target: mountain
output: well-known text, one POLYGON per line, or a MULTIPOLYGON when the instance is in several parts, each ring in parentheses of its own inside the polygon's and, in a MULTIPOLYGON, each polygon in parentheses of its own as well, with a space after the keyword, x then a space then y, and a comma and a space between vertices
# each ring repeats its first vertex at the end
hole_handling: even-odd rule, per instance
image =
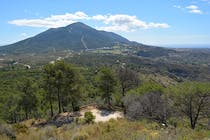
POLYGON ((65 27, 56 28, 52 28, 35 36, 18 42, 13 44, 0 47, 0 52, 11 53, 21 53, 26 52, 24 53, 37 52, 45 52, 53 50, 61 50, 68 49, 77 51, 80 50, 92 49, 106 47, 110 47, 116 44, 126 44, 128 45, 132 43, 132 42, 121 36, 111 32, 100 31, 95 29, 80 22, 78 22, 69 25, 65 27))
POLYGON ((94 49, 111 47, 115 45, 125 46, 134 48, 138 48, 135 50, 137 50, 136 55, 146 57, 155 57, 168 56, 169 52, 170 53, 174 51, 168 49, 141 44, 137 42, 131 41, 119 35, 112 32, 109 32, 97 30, 91 27, 80 22, 78 22, 69 25, 65 27, 55 28, 48 29, 48 30, 41 33, 35 36, 18 42, 10 45, 7 45, 0 47, 0 53, 24 54, 25 53, 43 53, 52 51, 57 50, 55 51, 70 50, 78 51, 85 50, 90 50, 94 49))

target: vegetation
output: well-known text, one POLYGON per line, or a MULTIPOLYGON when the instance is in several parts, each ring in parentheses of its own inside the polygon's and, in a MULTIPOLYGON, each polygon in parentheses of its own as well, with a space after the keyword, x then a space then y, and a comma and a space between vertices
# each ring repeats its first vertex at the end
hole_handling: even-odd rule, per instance
POLYGON ((85 112, 84 116, 85 122, 89 124, 94 122, 95 116, 91 113, 93 112, 85 112))
POLYGON ((114 94, 116 83, 117 85, 116 80, 114 75, 110 69, 105 67, 106 68, 102 68, 99 74, 98 80, 99 84, 99 89, 102 94, 101 95, 101 96, 104 101, 104 103, 109 105, 110 107, 112 99, 112 96, 113 92, 114 94))
POLYGON ((125 38, 124 38, 117 34, 103 31, 99 31, 89 26, 79 22, 68 25, 69 26, 63 27, 56 29, 50 29, 32 38, 29 38, 25 40, 9 45, 3 46, 0 49, 0 53, 41 53, 52 52, 60 50, 68 50, 66 49, 79 51, 89 49, 95 49, 105 47, 109 47, 113 45, 114 44, 129 44, 133 43, 131 42, 125 38), (71 32, 68 31, 71 30, 71 32))
MULTIPOLYGON (((101 123, 97 123, 85 125, 80 125, 72 124, 64 125, 61 127, 57 128, 53 126, 49 126, 38 128, 33 127, 29 129, 27 133, 22 133, 16 134, 16 140, 33 140, 52 139, 67 140, 65 139, 84 140, 110 140, 114 139, 123 140, 125 139, 130 140, 136 139, 139 140, 143 139, 156 140, 163 139, 163 140, 167 139, 174 140, 172 139, 179 140, 184 140, 182 139, 191 140, 197 140, 208 139, 210 135, 209 131, 204 129, 200 130, 193 130, 188 128, 184 126, 183 122, 178 122, 178 127, 165 127, 155 122, 148 121, 144 120, 140 121, 131 121, 123 119, 119 120, 110 120, 109 122, 101 123)), ((0 138, 2 140, 7 140, 9 139, 6 135, 1 135, 0 138)))
POLYGON ((175 139, 202 139, 209 137, 210 95, 210 82, 198 82, 185 80, 185 82, 177 81, 164 80, 156 76, 152 77, 138 69, 135 65, 132 65, 115 62, 112 66, 110 61, 107 65, 89 65, 81 66, 80 64, 76 65, 71 64, 66 61, 60 60, 46 65, 42 67, 37 67, 33 69, 23 69, 14 67, 14 69, 1 69, 0 78, 0 111, 0 119, 1 123, 0 132, 0 139, 14 138, 19 139, 33 139, 34 136, 38 139, 47 139, 51 138, 62 139, 70 138, 71 139, 104 139, 108 140, 113 138, 120 139, 164 139, 168 138, 175 139), (43 119, 52 125, 57 117, 64 112, 71 113, 75 113, 81 108, 79 107, 88 104, 97 104, 103 107, 120 111, 124 110, 125 118, 117 121, 112 120, 105 123, 94 123, 95 116, 90 112, 84 113, 84 119, 85 123, 79 123, 80 118, 70 120, 71 124, 57 125, 60 128, 40 123, 37 128, 37 121, 43 119), (29 125, 23 124, 32 118, 34 120, 29 125))
POLYGON ((44 69, 45 79, 44 78, 45 83, 44 83, 47 101, 49 101, 50 105, 51 112, 51 116, 53 116, 53 109, 52 105, 53 103, 53 99, 57 98, 58 110, 59 113, 64 112, 65 112, 65 107, 68 101, 69 102, 70 102, 72 106, 73 111, 76 111, 77 109, 77 99, 81 97, 80 94, 80 86, 81 88, 80 81, 81 81, 79 73, 77 73, 71 65, 67 64, 66 65, 64 61, 58 61, 53 64, 50 64, 46 65, 44 69))
MULTIPOLYGON (((35 111, 36 111, 37 107, 37 102, 38 104, 37 98, 34 91, 35 91, 35 88, 31 79, 29 79, 25 78, 23 82, 20 86, 20 90, 23 94, 20 97, 19 104, 18 102, 18 107, 24 111, 25 115, 25 119, 29 119, 29 115, 33 114, 31 113, 35 111)), ((16 116, 15 114, 14 118, 16 116)), ((15 119, 16 121, 16 118, 15 119)))
POLYGON ((197 50, 191 49, 186 50, 180 49, 168 49, 140 44, 136 42, 132 42, 114 33, 101 31, 96 30, 82 23, 75 23, 65 27, 54 29, 50 29, 34 37, 9 45, 0 48, 0 140, 14 139, 21 140, 34 140, 56 139, 63 140, 67 139, 76 140, 109 140, 113 139, 122 140, 157 139, 184 139, 197 140, 210 138, 210 53, 209 49, 201 49, 197 50), (112 112, 116 111, 124 113, 120 119, 94 123, 94 120, 98 120, 91 111, 81 110, 91 105, 106 111, 101 112, 101 116, 106 116, 108 112, 112 112), (84 112, 84 118, 79 117, 84 112))
POLYGON ((205 116, 209 109, 210 103, 210 87, 209 83, 190 82, 185 82, 174 87, 170 92, 175 94, 171 95, 174 96, 175 100, 174 101, 176 107, 185 115, 189 118, 191 127, 193 129, 195 129, 196 123, 197 125, 198 120, 205 116))
POLYGON ((158 121, 167 125, 167 118, 169 113, 167 104, 167 100, 165 100, 163 93, 164 89, 163 86, 157 83, 151 82, 145 82, 139 87, 130 91, 126 97, 124 99, 124 103, 126 107, 126 114, 129 118, 134 119, 146 118, 158 121))

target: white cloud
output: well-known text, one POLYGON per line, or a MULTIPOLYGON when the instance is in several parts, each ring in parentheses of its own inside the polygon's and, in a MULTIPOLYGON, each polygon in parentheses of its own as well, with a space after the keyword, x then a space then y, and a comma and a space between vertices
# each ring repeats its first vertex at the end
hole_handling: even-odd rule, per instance
POLYGON ((200 14, 204 13, 200 10, 198 9, 194 9, 189 11, 191 13, 200 14))
POLYGON ((198 6, 194 5, 190 5, 185 8, 188 9, 188 12, 196 14, 202 14, 203 13, 199 8, 198 6))
POLYGON ((192 10, 195 9, 198 9, 198 6, 194 5, 190 5, 185 8, 192 10))
POLYGON ((138 29, 142 29, 159 28, 169 28, 170 26, 168 24, 164 23, 152 23, 154 22, 148 23, 146 22, 138 19, 136 16, 132 16, 123 14, 118 14, 114 15, 96 15, 98 16, 93 18, 104 22, 107 26, 97 28, 101 30, 112 31, 126 31, 124 32, 134 31, 138 29))
POLYGON ((63 15, 51 15, 50 17, 37 19, 19 19, 17 20, 9 21, 9 24, 12 24, 20 26, 38 27, 55 28, 65 26, 72 23, 76 22, 78 20, 84 19, 88 20, 90 18, 85 13, 81 12, 77 12, 75 13, 67 13, 63 15))
POLYGON ((114 31, 127 32, 131 32, 136 31, 134 29, 130 29, 128 26, 124 25, 114 25, 110 26, 106 26, 100 27, 95 27, 99 30, 110 31, 114 31))
POLYGON ((199 8, 198 6, 194 5, 189 5, 185 7, 183 7, 179 5, 173 5, 174 8, 180 9, 184 11, 186 11, 186 9, 189 13, 198 14, 203 14, 203 13, 199 8))
POLYGON ((46 18, 32 19, 19 19, 11 21, 8 23, 20 26, 40 27, 53 28, 65 26, 78 21, 91 20, 99 21, 103 22, 104 25, 100 27, 97 27, 97 29, 109 31, 118 31, 127 32, 134 31, 138 29, 142 29, 159 28, 167 28, 171 27, 166 23, 163 23, 147 22, 140 20, 135 16, 132 16, 124 14, 106 15, 98 15, 90 16, 86 14, 83 12, 78 12, 74 13, 67 13, 63 15, 50 15, 52 16, 46 18))
POLYGON ((95 15, 97 16, 93 16, 92 19, 97 20, 104 20, 108 17, 107 16, 101 15, 95 15))
POLYGON ((9 21, 10 24, 12 24, 20 26, 38 27, 54 28, 64 26, 68 24, 70 24, 76 21, 67 20, 69 21, 63 20, 53 21, 42 19, 19 19, 21 20, 17 20, 9 21))

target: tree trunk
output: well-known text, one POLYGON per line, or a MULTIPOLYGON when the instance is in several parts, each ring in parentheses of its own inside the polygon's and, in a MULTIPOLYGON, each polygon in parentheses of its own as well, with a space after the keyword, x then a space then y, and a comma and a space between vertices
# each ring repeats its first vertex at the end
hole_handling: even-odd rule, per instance
POLYGON ((74 113, 75 110, 75 106, 72 100, 71 105, 72 103, 72 109, 74 113))
POLYGON ((197 107, 197 112, 196 113, 193 121, 193 125, 191 125, 193 130, 195 127, 200 113, 202 104, 203 104, 203 100, 205 99, 201 98, 199 104, 198 109, 197 107))
POLYGON ((125 105, 123 103, 122 101, 122 103, 123 113, 126 114, 127 112, 125 105))
MULTIPOLYGON (((121 102, 121 106, 123 109, 124 114, 126 114, 126 108, 122 100, 121 102)), ((124 88, 122 83, 122 96, 125 97, 125 86, 124 88)))
POLYGON ((52 104, 52 98, 50 96, 50 107, 51 113, 51 117, 55 116, 54 115, 52 104))
POLYGON ((63 100, 61 105, 62 107, 62 111, 65 112, 63 100))
POLYGON ((108 101, 108 105, 111 106, 111 102, 109 98, 108 101))
POLYGON ((17 115, 15 111, 13 112, 14 116, 14 123, 17 123, 17 115))
POLYGON ((62 95, 61 99, 61 103, 62 111, 65 112, 64 103, 65 105, 64 101, 64 97, 62 95))
POLYGON ((58 98, 58 105, 59 113, 61 113, 61 106, 60 93, 60 88, 58 88, 57 96, 58 98))
POLYGON ((195 129, 195 124, 192 120, 191 124, 191 128, 194 129, 195 129))
POLYGON ((192 105, 192 97, 190 97, 189 106, 189 115, 191 127, 193 130, 195 127, 195 126, 193 118, 192 105))
POLYGON ((28 118, 28 112, 26 110, 25 113, 26 121, 28 118))
POLYGON ((122 95, 124 98, 125 94, 125 88, 122 84, 122 95))

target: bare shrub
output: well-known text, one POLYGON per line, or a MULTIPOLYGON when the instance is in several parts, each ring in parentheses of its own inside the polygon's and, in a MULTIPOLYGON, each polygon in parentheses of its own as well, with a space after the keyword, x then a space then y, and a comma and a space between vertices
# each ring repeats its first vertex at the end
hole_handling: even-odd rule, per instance
POLYGON ((16 137, 14 129, 13 130, 12 126, 4 124, 1 124, 0 127, 0 135, 5 135, 11 138, 11 139, 15 139, 16 137))

